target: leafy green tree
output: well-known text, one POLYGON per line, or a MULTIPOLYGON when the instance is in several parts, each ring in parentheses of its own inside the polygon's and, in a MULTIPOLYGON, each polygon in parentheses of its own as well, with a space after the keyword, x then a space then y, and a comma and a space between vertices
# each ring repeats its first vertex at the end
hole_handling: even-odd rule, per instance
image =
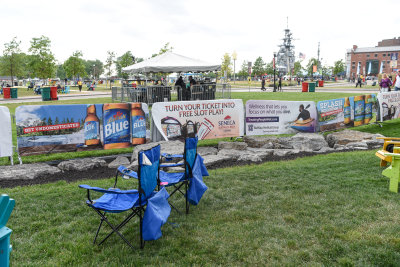
POLYGON ((345 64, 343 60, 338 60, 340 61, 335 61, 334 64, 333 69, 332 71, 333 75, 339 75, 337 74, 341 73, 345 71, 345 64))
POLYGON ((227 53, 225 53, 222 59, 221 70, 221 76, 224 76, 226 71, 228 77, 225 77, 226 80, 231 74, 232 72, 232 65, 231 56, 227 53))
POLYGON ((253 67, 253 74, 259 76, 260 76, 265 73, 265 69, 264 68, 265 64, 262 58, 263 57, 258 57, 255 61, 253 67))
POLYGON ((51 43, 50 39, 44 35, 39 38, 33 38, 31 41, 31 46, 28 51, 31 53, 30 60, 30 67, 32 71, 33 76, 44 79, 52 77, 55 72, 56 65, 55 58, 53 54, 50 49, 51 43))
POLYGON ((3 52, 3 56, 1 57, 0 66, 0 70, 3 75, 11 76, 12 84, 14 83, 14 77, 17 76, 22 76, 24 72, 24 54, 21 53, 20 46, 21 41, 17 41, 17 37, 15 37, 8 43, 4 44, 5 48, 3 52))
POLYGON ((104 72, 104 63, 97 59, 95 60, 90 60, 84 61, 85 66, 85 70, 88 76, 93 77, 96 79, 98 79, 104 72))
POLYGON ((248 63, 247 61, 243 61, 242 65, 241 66, 240 70, 237 75, 238 75, 238 77, 244 78, 248 76, 249 76, 248 71, 248 63))
MULTIPOLYGON (((112 75, 112 66, 115 62, 115 52, 111 51, 107 51, 107 58, 105 66, 107 78, 110 78, 112 75)), ((110 84, 110 90, 111 88, 111 82, 110 84)))
POLYGON ((132 54, 131 51, 127 51, 127 52, 122 55, 122 56, 117 58, 116 62, 116 66, 117 72, 118 77, 122 77, 124 79, 128 79, 129 75, 126 73, 122 72, 122 69, 125 67, 135 64, 135 58, 132 54))
POLYGON ((271 62, 266 64, 265 69, 264 67, 265 73, 266 73, 270 75, 273 75, 274 71, 273 66, 273 62, 271 59, 271 62))
POLYGON ((296 61, 294 64, 294 70, 293 68, 294 75, 298 77, 302 77, 303 75, 303 71, 304 69, 301 64, 301 61, 296 61))
POLYGON ((61 78, 59 79, 63 80, 67 77, 66 74, 65 70, 62 64, 59 64, 57 67, 56 73, 56 77, 61 78))
POLYGON ((84 77, 86 74, 84 60, 81 58, 83 55, 81 51, 75 51, 72 56, 71 56, 65 61, 63 66, 65 70, 67 77, 75 79, 75 78, 84 77))
POLYGON ((312 76, 313 74, 313 67, 314 65, 318 65, 318 60, 315 58, 311 58, 308 63, 306 67, 307 72, 308 74, 308 76, 312 76))

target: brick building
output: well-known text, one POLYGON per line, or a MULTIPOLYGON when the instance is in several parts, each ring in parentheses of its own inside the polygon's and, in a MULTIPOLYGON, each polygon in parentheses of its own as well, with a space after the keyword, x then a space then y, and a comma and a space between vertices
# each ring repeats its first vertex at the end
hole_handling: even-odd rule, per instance
POLYGON ((399 62, 400 46, 400 37, 380 41, 376 47, 368 47, 360 48, 354 44, 352 49, 348 49, 346 55, 346 64, 347 72, 346 70, 347 77, 351 78, 355 78, 359 75, 367 76, 368 75, 376 76, 380 73, 390 73, 396 71, 400 66, 399 62))

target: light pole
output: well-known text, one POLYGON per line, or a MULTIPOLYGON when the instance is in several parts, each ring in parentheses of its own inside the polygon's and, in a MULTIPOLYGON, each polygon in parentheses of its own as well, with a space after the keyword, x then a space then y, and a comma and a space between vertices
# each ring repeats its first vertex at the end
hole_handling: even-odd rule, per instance
POLYGON ((93 78, 95 81, 95 63, 93 66, 93 78))
POLYGON ((276 77, 275 79, 276 75, 276 61, 275 63, 276 59, 276 53, 274 52, 273 64, 274 74, 274 87, 273 92, 276 92, 276 77))
POLYGON ((237 58, 237 54, 235 50, 232 55, 232 56, 234 63, 234 85, 235 83, 235 79, 236 81, 235 76, 235 62, 237 58))

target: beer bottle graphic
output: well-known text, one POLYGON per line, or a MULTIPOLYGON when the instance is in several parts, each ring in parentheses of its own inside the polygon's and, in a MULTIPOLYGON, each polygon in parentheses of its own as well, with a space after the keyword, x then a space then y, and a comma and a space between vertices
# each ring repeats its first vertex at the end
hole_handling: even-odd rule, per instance
POLYGON ((87 115, 84 121, 84 131, 85 145, 89 146, 92 145, 96 145, 100 144, 100 123, 99 119, 96 114, 96 108, 94 104, 90 105, 87 105, 87 115))
POLYGON ((144 144, 146 141, 146 125, 145 114, 142 108, 141 103, 132 103, 131 106, 131 142, 133 145, 144 144))
POLYGON ((372 117, 372 111, 373 99, 372 95, 365 95, 365 105, 364 114, 365 112, 364 120, 364 124, 368 124, 371 121, 372 117))
POLYGON ((351 109, 349 97, 345 97, 344 108, 344 124, 350 124, 351 120, 351 109))
POLYGON ((103 131, 104 149, 108 149, 125 148, 130 147, 130 121, 129 104, 121 103, 112 103, 108 104, 103 104, 103 131))
POLYGON ((354 115, 354 126, 358 126, 363 125, 365 113, 364 114, 365 108, 365 99, 364 95, 359 95, 361 96, 355 96, 354 99, 354 115))

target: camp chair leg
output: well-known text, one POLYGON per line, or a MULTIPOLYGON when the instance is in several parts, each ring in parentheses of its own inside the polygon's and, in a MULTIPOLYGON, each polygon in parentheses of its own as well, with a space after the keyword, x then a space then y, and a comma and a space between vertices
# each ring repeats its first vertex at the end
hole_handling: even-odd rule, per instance
MULTIPOLYGON (((104 239, 98 244, 100 246, 112 233, 116 232, 133 250, 134 248, 126 238, 119 232, 117 228, 112 225, 102 213, 98 210, 92 207, 99 215, 102 219, 102 221, 104 221, 111 227, 113 231, 104 239)), ((129 221, 133 216, 131 217, 132 213, 129 217, 128 215, 129 221)), ((121 225, 122 223, 117 227, 122 227, 121 225)), ((124 221, 125 223, 126 225, 125 219, 124 221)))
POLYGON ((169 205, 181 215, 182 214, 179 210, 179 209, 176 208, 172 203, 168 201, 169 205))
POLYGON ((380 165, 380 167, 384 167, 387 166, 387 161, 383 160, 381 160, 380 165))
MULTIPOLYGON (((93 244, 95 244, 99 233, 101 228, 104 221, 105 220, 101 219, 99 226, 94 239, 93 242, 93 244)), ((104 217, 105 215, 105 211, 103 215, 104 217)))
POLYGON ((144 242, 142 234, 143 220, 142 213, 142 209, 141 207, 139 212, 140 224, 140 248, 143 249, 144 247, 144 242))
POLYGON ((186 214, 189 214, 189 209, 188 194, 188 184, 189 183, 185 182, 185 187, 186 195, 185 193, 186 207, 186 214))
MULTIPOLYGON (((116 227, 114 228, 118 231, 119 230, 129 222, 133 217, 137 215, 137 210, 134 210, 129 216, 116 227)), ((114 232, 115 231, 111 231, 99 244, 99 245, 101 244, 109 238, 114 232)))

